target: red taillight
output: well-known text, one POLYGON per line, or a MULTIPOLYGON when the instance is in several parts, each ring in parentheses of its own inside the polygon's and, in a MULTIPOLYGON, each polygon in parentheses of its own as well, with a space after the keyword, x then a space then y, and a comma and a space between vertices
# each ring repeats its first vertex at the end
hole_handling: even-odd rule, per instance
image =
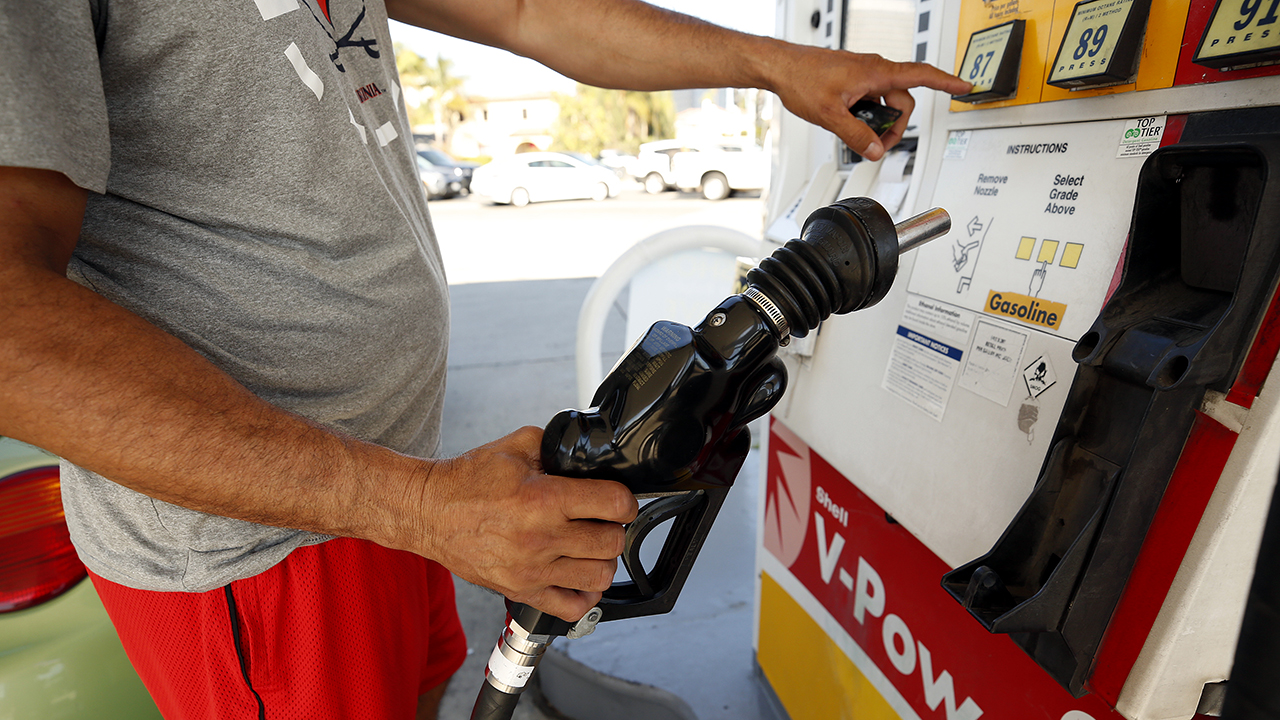
POLYGON ((16 611, 44 602, 64 592, 85 577, 86 572, 70 541, 60 497, 59 471, 56 466, 35 468, 0 479, 0 612, 16 611))

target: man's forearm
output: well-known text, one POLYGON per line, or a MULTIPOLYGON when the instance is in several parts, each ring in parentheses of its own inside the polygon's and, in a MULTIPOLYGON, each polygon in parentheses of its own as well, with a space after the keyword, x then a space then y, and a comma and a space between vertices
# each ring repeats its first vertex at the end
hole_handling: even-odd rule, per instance
POLYGON ((567 76, 589 85, 634 90, 654 90, 705 87, 756 87, 773 90, 772 74, 777 70, 763 60, 778 41, 725 29, 683 14, 631 0, 387 0, 388 11, 394 19, 504 49, 537 60, 567 76))
POLYGON ((406 484, 423 463, 333 433, 260 400, 183 343, 96 294, 46 270, 35 271, 8 263, 0 272, 0 337, 0 433, 27 440, 130 488, 162 500, 198 510, 273 525, 367 538, 390 546, 403 545, 397 529, 403 524, 386 498, 409 491, 396 485, 406 484))
POLYGON ((581 82, 604 87, 643 90, 713 87, 753 87, 774 92, 791 113, 829 130, 867 159, 877 160, 902 137, 915 102, 908 89, 923 86, 955 94, 967 92, 970 84, 923 63, 893 63, 878 56, 811 47, 732 31, 635 0, 387 0, 388 11, 398 20, 505 49, 529 57, 581 82), (848 109, 865 96, 885 103, 903 112, 893 127, 880 136, 850 114, 848 109))

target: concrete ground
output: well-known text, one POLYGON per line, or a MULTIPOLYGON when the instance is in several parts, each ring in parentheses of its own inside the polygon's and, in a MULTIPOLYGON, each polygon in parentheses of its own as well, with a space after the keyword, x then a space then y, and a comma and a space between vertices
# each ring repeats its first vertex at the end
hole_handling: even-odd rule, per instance
MULTIPOLYGON (((575 366, 573 353, 577 311, 594 278, 477 283, 451 286, 452 330, 442 449, 444 455, 456 455, 528 424, 543 426, 557 411, 575 405, 575 366)), ((467 720, 484 675, 485 663, 503 627, 506 613, 501 596, 455 579, 459 608, 468 641, 468 659, 453 681, 441 707, 440 720, 467 720)), ((616 310, 607 329, 604 348, 616 358, 623 350, 621 314, 616 310)), ((519 705, 514 720, 536 720, 548 717, 526 696, 519 705)))

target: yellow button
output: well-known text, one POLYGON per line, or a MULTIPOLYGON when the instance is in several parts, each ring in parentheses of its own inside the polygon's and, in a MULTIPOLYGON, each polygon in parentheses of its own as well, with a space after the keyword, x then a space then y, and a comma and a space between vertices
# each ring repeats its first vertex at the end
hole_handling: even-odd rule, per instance
POLYGON ((1060 266, 1070 268, 1077 268, 1084 246, 1079 243, 1071 243, 1069 242, 1065 244, 1062 259, 1061 257, 1060 266))
POLYGON ((1059 242, 1055 240, 1049 240, 1047 239, 1043 241, 1039 254, 1037 258, 1037 262, 1053 263, 1056 254, 1059 242))
POLYGON ((1016 258, 1022 260, 1029 260, 1032 256, 1036 238, 1032 237, 1022 237, 1017 250, 1016 258))

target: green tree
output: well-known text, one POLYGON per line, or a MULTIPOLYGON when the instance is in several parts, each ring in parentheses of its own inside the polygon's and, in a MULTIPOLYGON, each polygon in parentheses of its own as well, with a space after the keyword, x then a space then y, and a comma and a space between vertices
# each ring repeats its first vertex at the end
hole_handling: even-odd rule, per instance
POLYGON ((406 106, 411 126, 435 125, 438 139, 442 141, 451 136, 454 129, 470 110, 470 103, 463 89, 467 77, 455 75, 453 71, 454 61, 438 55, 434 65, 401 43, 396 43, 394 49, 402 86, 416 91, 417 96, 426 100, 415 107, 406 101, 406 106))
POLYGON ((554 149, 597 155, 604 149, 613 149, 631 153, 637 152, 641 143, 674 137, 674 104, 670 92, 650 93, 605 89, 579 84, 575 95, 555 94, 560 107, 560 114, 552 131, 554 149))

